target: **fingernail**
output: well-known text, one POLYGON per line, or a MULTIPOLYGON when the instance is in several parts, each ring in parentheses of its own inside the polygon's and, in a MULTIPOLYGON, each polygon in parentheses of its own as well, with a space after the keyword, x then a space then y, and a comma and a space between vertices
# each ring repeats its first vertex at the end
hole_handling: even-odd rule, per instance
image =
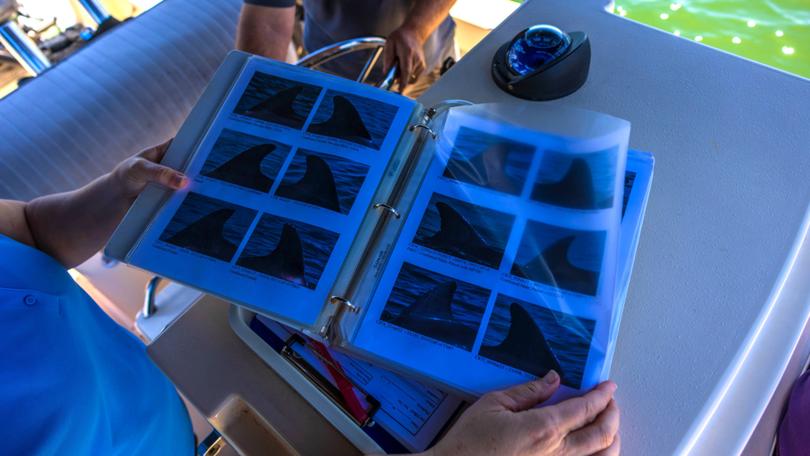
POLYGON ((607 381, 609 382, 606 382, 607 387, 613 394, 617 389, 617 384, 611 381, 607 381))
POLYGON ((552 384, 556 383, 559 378, 559 375, 554 370, 550 370, 546 375, 543 380, 548 384, 552 384))
POLYGON ((186 185, 187 181, 187 180, 186 176, 181 173, 175 173, 172 177, 172 184, 177 188, 182 188, 186 185))

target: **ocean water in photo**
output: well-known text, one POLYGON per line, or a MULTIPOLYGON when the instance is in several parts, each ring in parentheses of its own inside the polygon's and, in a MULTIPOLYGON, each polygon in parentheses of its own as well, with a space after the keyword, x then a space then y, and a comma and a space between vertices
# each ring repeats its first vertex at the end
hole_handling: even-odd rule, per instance
POLYGON ((331 170, 339 202, 341 213, 348 214, 361 187, 368 172, 369 166, 341 157, 299 149, 285 173, 282 180, 282 185, 288 185, 297 183, 303 178, 307 169, 306 160, 307 156, 314 155, 323 159, 331 170))
POLYGON ((428 205, 413 241, 420 245, 497 269, 503 254, 514 220, 514 216, 434 193, 428 205), (442 203, 448 206, 464 219, 448 218, 443 231, 442 220, 439 208, 442 203), (484 243, 483 247, 477 245, 479 243, 468 238, 466 234, 471 227, 484 243))
POLYGON ((263 214, 260 220, 247 243, 240 257, 240 261, 249 257, 258 257, 268 255, 278 247, 284 225, 289 224, 296 230, 300 238, 304 261, 304 276, 305 286, 312 289, 316 287, 339 236, 338 234, 309 224, 269 214, 263 214))
MULTIPOLYGON (((178 233, 195 223, 201 223, 208 216, 220 210, 233 210, 233 214, 221 225, 214 223, 208 224, 210 230, 204 233, 199 233, 200 247, 224 240, 234 245, 239 246, 255 216, 256 211, 195 193, 189 193, 180 206, 163 232, 160 236, 161 241, 168 242, 178 233)), ((230 260, 221 258, 226 261, 230 260)))
POLYGON ((453 148, 443 175, 452 179, 512 194, 520 194, 524 185, 535 149, 533 145, 516 142, 488 133, 482 132, 466 127, 460 127, 453 144, 453 148))
POLYGON ((321 102, 310 126, 308 131, 343 139, 375 149, 379 149, 385 138, 397 112, 397 107, 383 102, 343 92, 332 90, 328 90, 321 102), (344 112, 334 113, 334 99, 337 95, 346 99, 359 116, 362 127, 368 132, 370 139, 359 137, 356 133, 360 126, 354 125, 353 114, 344 112), (339 125, 343 127, 358 127, 350 131, 345 128, 327 133, 323 132, 325 127, 331 125, 339 125))
POLYGON ((561 239, 571 236, 576 236, 570 247, 567 256, 568 261, 574 266, 592 271, 600 271, 604 249, 605 233, 600 231, 580 231, 546 224, 534 221, 528 221, 517 253, 516 264, 525 265, 541 254, 550 246, 561 239))
POLYGON ((616 159, 617 149, 612 149, 586 154, 574 154, 552 150, 543 151, 540 165, 532 193, 532 199, 539 201, 562 206, 584 209, 596 208, 600 209, 609 208, 612 204, 615 178, 616 174, 616 159))
POLYGON ((482 346, 498 346, 506 337, 511 326, 510 307, 513 302, 520 304, 530 315, 541 331, 565 373, 564 382, 574 387, 580 386, 593 334, 595 322, 591 320, 578 318, 574 316, 503 295, 498 295, 496 303, 487 326, 482 346))
MULTIPOLYGON (((451 278, 408 263, 404 263, 396 280, 382 313, 381 319, 387 322, 394 323, 405 311, 437 286, 442 286, 452 281, 456 283, 456 290, 453 295, 450 307, 452 318, 450 322, 463 328, 456 334, 432 334, 427 331, 416 331, 426 336, 470 350, 480 324, 490 292, 485 289, 469 283, 451 278), (463 339, 462 333, 472 334, 472 339, 467 343, 460 343, 458 339, 463 339)), ((444 320, 440 314, 434 318, 439 321, 444 320)), ((444 307, 435 302, 434 307, 444 307)))
MULTIPOLYGON (((259 166, 260 173, 270 179, 275 180, 280 169, 290 151, 290 146, 274 141, 228 129, 224 129, 216 141, 204 163, 200 174, 207 175, 220 168, 221 165, 253 147, 264 144, 272 145, 276 148, 262 160, 259 166)), ((246 169, 237 174, 246 175, 257 172, 255 170, 246 169)), ((228 181, 240 185, 240 179, 232 179, 228 181)))
MULTIPOLYGON (((318 96, 322 89, 317 86, 294 81, 260 72, 256 72, 248 84, 234 111, 237 114, 245 115, 286 125, 295 128, 301 128, 309 115, 318 96), (266 112, 262 114, 250 114, 251 110, 255 110, 284 90, 296 88, 300 86, 300 91, 290 103, 270 103, 278 109, 280 105, 283 108, 290 107, 291 113, 282 117, 278 117, 266 112)), ((285 108, 279 111, 288 111, 285 108)))

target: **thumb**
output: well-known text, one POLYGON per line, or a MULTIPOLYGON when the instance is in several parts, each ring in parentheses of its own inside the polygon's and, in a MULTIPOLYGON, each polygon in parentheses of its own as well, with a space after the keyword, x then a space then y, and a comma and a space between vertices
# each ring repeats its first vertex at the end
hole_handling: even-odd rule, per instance
POLYGON ((543 378, 517 385, 505 390, 501 391, 502 405, 506 408, 514 412, 527 410, 542 402, 550 398, 559 387, 560 377, 554 370, 550 370, 543 378))
POLYGON ((141 158, 137 158, 135 163, 130 169, 130 181, 142 186, 152 182, 175 190, 180 189, 186 186, 188 182, 188 178, 183 174, 173 169, 141 158))

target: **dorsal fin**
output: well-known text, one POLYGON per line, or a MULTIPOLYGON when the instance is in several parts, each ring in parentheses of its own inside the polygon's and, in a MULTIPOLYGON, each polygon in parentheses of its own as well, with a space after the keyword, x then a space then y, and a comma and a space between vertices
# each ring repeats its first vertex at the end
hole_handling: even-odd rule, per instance
POLYGON ((213 236, 218 235, 224 239, 224 229, 225 225, 230 218, 235 213, 235 209, 229 208, 224 208, 211 212, 191 223, 175 234, 169 241, 176 244, 189 245, 202 241, 211 240, 213 236))
POLYGON ((320 157, 311 154, 306 156, 306 169, 304 174, 301 179, 294 183, 281 185, 275 193, 279 196, 294 199, 316 205, 339 212, 341 209, 334 177, 331 169, 328 163, 320 157))
POLYGON ((234 208, 222 208, 210 213, 191 223, 171 237, 166 242, 226 261, 232 258, 236 250, 237 246, 226 239, 224 233, 225 225, 235 212, 234 208))
POLYGON ((487 178, 486 182, 486 186, 493 189, 514 194, 519 193, 520 189, 511 177, 507 175, 505 171, 509 150, 507 144, 498 143, 491 146, 479 155, 483 169, 487 178))
POLYGON ((282 271, 296 277, 304 277, 305 268, 302 243, 298 231, 291 225, 286 222, 283 226, 281 236, 278 244, 269 256, 277 258, 283 265, 282 271))
POLYGON ((358 137, 367 140, 372 140, 371 136, 364 123, 362 118, 356 108, 346 97, 339 95, 335 95, 332 100, 333 104, 332 112, 329 118, 323 122, 312 125, 311 131, 315 133, 342 138, 358 137))
POLYGON ((440 230, 430 238, 430 242, 443 242, 459 246, 478 246, 486 248, 486 243, 471 224, 458 212, 448 204, 443 202, 435 203, 440 216, 440 230))
POLYGON ((452 305, 452 301, 458 284, 453 280, 445 282, 439 283, 419 296, 414 303, 404 310, 398 319, 412 318, 416 317, 439 320, 453 320, 452 305))
POLYGON ((262 172, 261 165, 264 159, 276 149, 276 146, 271 144, 261 144, 252 147, 244 151, 233 157, 209 173, 204 174, 205 176, 229 182, 267 192, 274 181, 262 172))
POLYGON ((595 295, 597 286, 598 276, 597 272, 578 267, 571 263, 568 254, 570 248, 576 237, 572 235, 560 239, 547 247, 541 254, 522 266, 515 264, 512 270, 513 274, 561 288, 591 295, 595 295))
POLYGON ((303 89, 303 86, 294 86, 281 90, 251 108, 247 111, 255 114, 270 113, 283 117, 294 117, 295 113, 293 106, 296 99, 303 89))
POLYGON ((282 228, 281 236, 275 248, 268 255, 248 257, 241 257, 238 262, 239 265, 251 269, 296 283, 306 285, 305 270, 305 265, 302 242, 298 233, 294 226, 285 223, 282 228))
POLYGON ((520 303, 512 302, 510 306, 510 325, 507 335, 503 341, 492 349, 503 354, 508 354, 525 363, 530 364, 535 363, 548 369, 553 369, 562 375, 561 366, 540 328, 525 308, 520 303))
POLYGON ((571 235, 560 239, 550 245, 544 249, 542 256, 548 266, 552 271, 573 266, 568 259, 568 252, 572 243, 574 242, 575 236, 571 235))
POLYGON ((592 172, 586 160, 582 158, 577 158, 572 160, 571 164, 567 172, 559 181, 551 183, 539 183, 535 185, 532 194, 532 198, 545 202, 566 207, 585 209, 592 209, 597 207, 592 172))
POLYGON ((544 336, 530 315, 520 304, 513 302, 510 306, 510 326, 507 335, 504 339, 498 346, 501 349, 516 353, 524 352, 527 347, 533 347, 538 344, 543 345, 547 344, 544 336))

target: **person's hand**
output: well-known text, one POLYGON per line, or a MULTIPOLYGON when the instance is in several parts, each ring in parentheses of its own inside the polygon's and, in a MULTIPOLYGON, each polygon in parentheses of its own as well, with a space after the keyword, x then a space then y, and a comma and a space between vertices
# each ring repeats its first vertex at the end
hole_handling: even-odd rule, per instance
POLYGON ((188 184, 188 179, 184 174, 173 169, 159 164, 168 149, 171 140, 159 145, 145 150, 121 162, 110 174, 112 182, 119 195, 131 200, 137 197, 149 183, 154 183, 176 190, 181 189, 188 184))
POLYGON ((384 50, 383 60, 384 66, 384 72, 387 73, 394 64, 398 62, 399 68, 399 87, 401 93, 409 83, 413 83, 425 69, 425 60, 423 48, 425 40, 424 34, 413 27, 404 25, 394 31, 388 36, 384 50))
POLYGON ((546 456, 562 456, 587 455, 614 456, 619 454, 620 442, 617 432, 619 427, 619 410, 613 398, 616 385, 611 382, 604 382, 582 396, 566 400, 555 405, 532 408, 551 397, 558 388, 560 377, 552 370, 544 378, 503 390, 486 394, 465 411, 454 426, 440 442, 424 454, 431 456, 467 456, 488 455, 511 456, 523 455, 546 456))

